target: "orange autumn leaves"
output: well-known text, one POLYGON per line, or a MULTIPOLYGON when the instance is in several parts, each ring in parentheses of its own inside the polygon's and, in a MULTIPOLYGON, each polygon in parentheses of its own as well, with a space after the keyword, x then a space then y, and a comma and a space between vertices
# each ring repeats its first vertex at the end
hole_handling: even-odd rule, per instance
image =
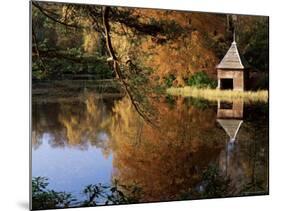
POLYGON ((211 76, 215 77, 215 66, 219 60, 210 46, 216 39, 216 37, 225 35, 225 19, 222 15, 206 14, 185 13, 177 11, 147 10, 134 9, 133 15, 138 15, 140 22, 147 23, 156 22, 163 25, 164 29, 164 34, 159 34, 155 37, 135 34, 128 28, 119 24, 112 24, 117 34, 112 33, 112 38, 115 49, 121 61, 127 61, 123 58, 134 58, 145 67, 153 69, 152 82, 159 78, 160 82, 166 77, 171 74, 176 77, 175 84, 179 86, 184 85, 184 79, 196 72, 204 70, 211 76), (125 28, 128 33, 125 35, 119 35, 125 28))

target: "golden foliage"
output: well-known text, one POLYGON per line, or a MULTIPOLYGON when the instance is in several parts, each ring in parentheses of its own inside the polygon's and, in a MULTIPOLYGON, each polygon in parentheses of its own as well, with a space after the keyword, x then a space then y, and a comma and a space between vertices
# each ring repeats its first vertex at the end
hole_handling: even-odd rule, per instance
POLYGON ((138 21, 142 23, 150 23, 152 20, 162 22, 173 23, 179 25, 183 31, 179 32, 176 28, 172 29, 167 28, 167 34, 163 36, 158 35, 154 37, 146 35, 139 36, 133 32, 130 28, 120 24, 114 24, 114 28, 116 33, 112 33, 113 45, 122 61, 129 56, 139 61, 144 67, 148 67, 154 70, 153 77, 160 78, 160 82, 167 75, 172 74, 176 76, 175 85, 184 85, 184 79, 195 72, 204 70, 211 76, 215 77, 216 70, 215 69, 218 59, 214 51, 209 46, 208 40, 216 39, 219 36, 224 36, 225 30, 225 21, 223 17, 217 15, 200 13, 201 14, 189 13, 185 13, 174 11, 169 11, 146 9, 147 10, 135 9, 133 14, 138 15, 138 21), (180 33, 178 36, 169 38, 168 40, 163 43, 157 41, 160 39, 167 39, 170 33, 180 33), (216 31, 216 35, 213 35, 214 31, 216 31), (172 30, 174 32, 169 32, 168 30, 172 30), (214 25, 218 27, 213 28, 214 25))
POLYGON ((90 140, 94 140, 96 136, 99 129, 99 126, 102 120, 102 116, 101 112, 97 107, 97 102, 93 95, 89 95, 86 99, 83 105, 84 109, 81 108, 81 110, 77 109, 72 105, 62 105, 61 112, 59 115, 59 122, 65 127, 66 131, 66 135, 68 142, 68 144, 73 145, 78 145, 86 141, 90 140))
POLYGON ((96 31, 90 30, 92 32, 88 32, 88 30, 84 30, 83 37, 84 41, 83 45, 84 51, 90 54, 92 54, 97 51, 98 39, 99 39, 98 37, 98 33, 94 32, 96 31))

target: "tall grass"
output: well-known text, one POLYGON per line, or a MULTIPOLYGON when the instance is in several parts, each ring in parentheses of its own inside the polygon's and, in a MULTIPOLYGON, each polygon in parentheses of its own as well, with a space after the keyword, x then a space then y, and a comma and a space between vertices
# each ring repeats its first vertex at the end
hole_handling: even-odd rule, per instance
POLYGON ((221 100, 228 101, 238 100, 249 101, 254 101, 267 102, 268 100, 268 91, 266 90, 252 91, 244 91, 224 90, 205 88, 201 88, 203 89, 187 86, 186 87, 180 88, 176 88, 172 87, 167 89, 167 93, 171 95, 178 95, 188 97, 194 97, 206 99, 215 101, 219 99, 221 100))

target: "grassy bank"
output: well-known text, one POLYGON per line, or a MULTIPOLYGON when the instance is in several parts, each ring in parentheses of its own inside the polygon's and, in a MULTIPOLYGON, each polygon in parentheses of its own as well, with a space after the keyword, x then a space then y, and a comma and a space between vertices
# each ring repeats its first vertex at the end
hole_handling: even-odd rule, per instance
POLYGON ((176 88, 172 87, 167 89, 167 93, 171 95, 181 96, 188 97, 196 97, 205 99, 210 100, 218 100, 218 99, 226 101, 240 100, 247 101, 254 101, 267 102, 268 100, 268 91, 266 90, 252 91, 243 91, 245 92, 239 91, 227 90, 211 89, 207 88, 205 89, 201 89, 193 87, 185 86, 187 87, 180 88, 176 88))

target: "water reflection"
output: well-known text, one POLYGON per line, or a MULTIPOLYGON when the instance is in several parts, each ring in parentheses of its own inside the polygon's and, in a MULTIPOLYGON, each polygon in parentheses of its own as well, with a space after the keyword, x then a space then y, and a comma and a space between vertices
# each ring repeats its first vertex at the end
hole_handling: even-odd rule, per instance
MULTIPOLYGON (((32 136, 33 148, 33 176, 44 176, 49 178, 53 189, 73 193, 78 199, 82 200, 81 191, 85 185, 101 183, 109 185, 116 181, 123 185, 137 187, 141 190, 137 201, 142 202, 174 200, 213 197, 260 194, 268 193, 268 104, 245 104, 241 101, 230 103, 219 102, 215 103, 198 99, 177 97, 160 97, 148 99, 157 116, 157 127, 147 124, 138 114, 127 97, 104 95, 91 91, 77 93, 80 97, 73 100, 43 101, 33 97, 33 124, 32 136)), ((131 195, 130 191, 123 189, 124 195, 131 195)))
MULTIPOLYGON (((255 170, 257 159, 256 161, 257 152, 251 153, 252 149, 246 146, 249 144, 254 145, 255 150, 257 148, 256 143, 257 140, 251 140, 252 136, 255 136, 256 134, 244 131, 244 129, 249 127, 249 122, 245 121, 245 128, 243 128, 244 101, 239 101, 234 101, 230 103, 225 103, 218 100, 217 115, 217 121, 222 128, 228 136, 225 140, 225 149, 221 151, 220 156, 220 160, 219 164, 221 171, 225 176, 229 178, 231 182, 230 185, 232 188, 231 195, 248 194, 253 194, 258 193, 257 189, 256 174, 256 170, 255 170), (243 134, 239 135, 239 132, 243 134), (254 188, 253 193, 252 189, 254 188)), ((267 170, 264 170, 263 177, 257 178, 259 180, 265 180, 259 184, 260 191, 265 191, 267 188, 267 170)), ((264 157, 262 158, 266 160, 265 148, 263 148, 267 146, 263 146, 260 150, 264 157)), ((266 130, 267 126, 265 123, 262 129, 266 130)), ((266 167, 267 165, 265 160, 264 160, 263 166, 266 167)), ((263 135, 267 135, 268 132, 262 131, 266 133, 263 135)), ((256 130, 255 133, 259 133, 256 130)), ((259 138, 260 140, 264 139, 259 138)), ((250 105, 254 107, 256 106, 250 105)))
POLYGON ((222 169, 225 173, 227 177, 228 175, 229 163, 232 158, 234 154, 233 154, 235 149, 238 148, 236 138, 239 132, 241 126, 243 122, 243 114, 244 102, 242 101, 234 101, 230 103, 228 102, 224 104, 219 100, 218 99, 217 117, 217 121, 224 130, 229 137, 229 138, 230 139, 226 140, 225 153, 225 158, 224 162, 220 162, 221 164, 222 169))

